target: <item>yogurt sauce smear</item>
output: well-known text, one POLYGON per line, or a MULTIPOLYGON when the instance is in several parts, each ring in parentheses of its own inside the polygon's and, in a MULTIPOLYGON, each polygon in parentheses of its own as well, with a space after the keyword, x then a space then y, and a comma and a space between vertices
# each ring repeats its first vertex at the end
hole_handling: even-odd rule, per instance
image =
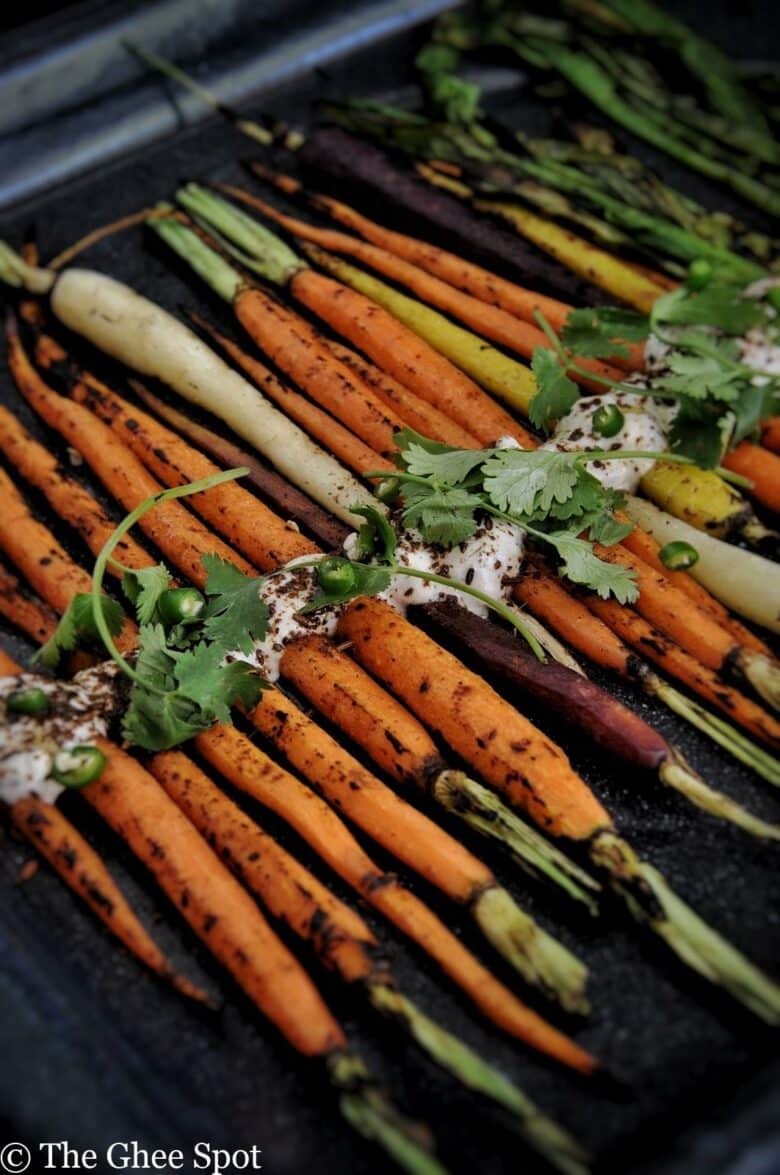
POLYGON ((116 685, 119 669, 112 663, 106 663, 77 673, 71 681, 59 681, 32 673, 0 678, 0 799, 10 805, 32 793, 53 804, 64 789, 50 777, 54 758, 59 752, 83 744, 92 744, 98 736, 105 736, 117 703, 116 685), (15 690, 37 686, 46 693, 49 700, 49 711, 41 716, 8 714, 4 700, 15 690))
MULTIPOLYGON (((523 531, 502 521, 487 519, 469 540, 451 549, 426 544, 419 533, 413 530, 405 531, 399 539, 395 559, 401 565, 459 580, 495 598, 505 599, 520 570, 523 554, 523 531)), ((265 640, 256 644, 250 657, 238 652, 232 655, 253 664, 269 682, 279 680, 281 661, 286 645, 300 637, 313 634, 334 635, 343 606, 332 606, 301 616, 300 611, 318 591, 314 572, 309 569, 270 579, 261 590, 269 611, 268 631, 265 640)), ((403 614, 408 607, 452 597, 478 615, 487 616, 488 608, 472 597, 448 587, 396 574, 387 590, 378 596, 403 614)), ((357 533, 345 540, 344 550, 347 558, 355 558, 357 533)))
MULTIPOLYGON (((614 390, 598 395, 580 398, 568 413, 559 420, 553 434, 541 447, 566 453, 600 448, 605 451, 629 450, 666 451, 668 447, 667 431, 673 410, 654 397, 614 390), (614 404, 624 416, 624 424, 616 434, 608 438, 597 434, 593 426, 593 418, 598 408, 614 404)), ((641 479, 654 465, 654 459, 619 458, 614 460, 588 462, 585 468, 607 488, 634 493, 641 479)))

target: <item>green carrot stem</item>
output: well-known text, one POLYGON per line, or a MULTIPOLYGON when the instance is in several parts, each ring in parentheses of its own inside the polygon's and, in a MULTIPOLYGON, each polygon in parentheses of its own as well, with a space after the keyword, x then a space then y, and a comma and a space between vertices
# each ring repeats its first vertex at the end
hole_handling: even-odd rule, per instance
POLYGON ((588 1168, 588 1155, 572 1136, 538 1108, 527 1095, 460 1040, 427 1016, 395 988, 383 983, 370 982, 366 985, 369 998, 378 1011, 403 1026, 423 1050, 466 1087, 496 1103, 511 1114, 514 1125, 525 1141, 547 1160, 550 1165, 565 1175, 586 1175, 588 1168))

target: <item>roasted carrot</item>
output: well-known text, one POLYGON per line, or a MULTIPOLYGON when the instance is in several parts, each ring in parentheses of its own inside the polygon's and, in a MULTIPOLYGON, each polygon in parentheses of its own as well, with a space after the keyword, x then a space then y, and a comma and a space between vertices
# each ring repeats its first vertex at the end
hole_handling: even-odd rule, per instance
POLYGON ((328 449, 347 466, 361 475, 376 468, 377 453, 330 414, 284 384, 262 363, 217 329, 198 313, 190 313, 191 321, 225 352, 253 383, 313 437, 328 449))
MULTIPOLYGON (((84 374, 71 390, 74 398, 96 412, 164 485, 173 486, 208 477, 220 471, 217 466, 143 410, 136 407, 90 376, 84 374)), ((316 546, 273 513, 246 490, 234 483, 226 483, 191 499, 194 509, 205 519, 220 530, 230 542, 258 567, 264 570, 275 568, 295 558, 316 553, 316 546)))
MULTIPOLYGON (((75 528, 96 556, 117 525, 105 509, 81 482, 66 473, 53 454, 31 436, 16 417, 4 407, 0 406, 0 449, 14 469, 33 486, 43 493, 56 513, 75 528)), ((122 536, 115 549, 116 559, 126 567, 138 568, 150 565, 154 560, 132 536, 122 536)), ((109 572, 116 572, 115 565, 109 564, 109 572)))
POLYGON ((572 769, 564 753, 486 683, 428 637, 380 602, 368 599, 349 605, 339 621, 339 634, 351 641, 355 656, 368 670, 381 679, 427 724, 434 727, 460 756, 477 768, 482 776, 553 835, 588 841, 602 828, 612 827, 609 815, 572 769))
POLYGON ((650 660, 662 667, 753 735, 774 748, 780 747, 780 722, 754 702, 725 683, 710 669, 678 646, 662 632, 632 610, 589 595, 586 599, 587 606, 610 627, 613 632, 650 660))
POLYGON ((19 800, 11 807, 10 814, 13 824, 43 856, 66 884, 82 899, 104 924, 144 965, 169 982, 181 993, 201 1003, 213 1004, 213 998, 176 971, 140 922, 98 855, 55 805, 49 805, 33 794, 19 800))
MULTIPOLYGON (((316 330, 299 315, 284 306, 273 296, 256 287, 243 287, 234 300, 234 308, 239 321, 253 340, 295 383, 341 420, 348 421, 350 429, 376 452, 389 456, 394 449, 393 434, 403 428, 403 421, 346 367, 334 359, 316 330)), ((293 292, 298 295, 297 282, 292 280, 293 292)), ((301 289, 307 289, 311 283, 301 282, 301 289)))
POLYGON ((583 1154, 576 1142, 538 1109, 525 1095, 470 1048, 429 1017, 402 993, 372 931, 353 909, 337 898, 309 871, 228 798, 204 772, 179 751, 156 755, 149 768, 167 792, 242 882, 257 895, 275 917, 285 922, 293 933, 311 944, 322 965, 336 972, 345 983, 358 987, 374 1008, 412 1038, 436 1062, 469 1089, 482 1093, 512 1113, 527 1141, 566 1175, 585 1174, 583 1154))
POLYGON ((512 436, 524 447, 530 447, 529 432, 478 385, 481 381, 516 407, 527 406, 535 391, 531 370, 513 361, 471 332, 449 322, 445 317, 315 245, 306 245, 303 252, 328 273, 303 268, 293 280, 295 296, 384 369, 476 434, 482 444, 489 444, 504 436, 512 436), (498 378, 488 380, 485 367, 478 383, 464 369, 477 367, 477 360, 489 358, 498 378), (450 343, 457 340, 459 361, 454 362, 450 343), (440 332, 447 324, 447 344, 440 332))
POLYGON ((728 631, 739 645, 770 656, 770 647, 737 618, 701 584, 686 571, 667 569, 659 557, 660 545, 653 536, 636 524, 633 529, 622 541, 625 547, 659 574, 664 575, 675 587, 689 595, 699 607, 710 613, 720 626, 728 631))
POLYGON ((480 448, 480 442, 475 436, 429 402, 423 399, 353 350, 336 340, 325 337, 325 341, 336 359, 353 369, 376 393, 381 399, 398 413, 411 428, 422 435, 457 448, 480 448))
MULTIPOLYGON (((232 205, 192 185, 176 194, 182 203, 202 219, 219 221, 219 229, 229 236, 236 223, 244 230, 248 220, 257 239, 252 261, 256 270, 279 285, 392 376, 478 436, 482 444, 510 434, 522 444, 528 432, 457 367, 394 315, 363 294, 311 268, 278 238, 232 205)), ((265 334, 277 334, 272 315, 280 304, 264 297, 255 288, 247 287, 241 275, 204 247, 199 238, 177 222, 157 220, 149 224, 189 261, 196 250, 199 257, 198 272, 224 297, 233 302, 236 314, 263 349, 265 334)), ((344 394, 343 375, 354 385, 356 377, 325 348, 320 357, 338 404, 344 394)), ((310 351, 301 348, 302 339, 296 335, 294 354, 306 379, 310 351)), ((363 398, 369 396, 389 414, 395 415, 363 384, 363 398)), ((362 436, 373 447, 388 451, 388 444, 374 444, 366 434, 362 436)), ((316 367, 307 376, 321 374, 316 367)), ((268 350, 280 367, 284 364, 268 350)))
POLYGON ((329 802, 380 845, 466 909, 491 943, 530 981, 571 1009, 584 1009, 583 991, 586 973, 582 965, 527 917, 498 883, 489 869, 462 845, 398 795, 363 766, 279 690, 267 691, 250 719, 295 768, 326 797, 329 802))
POLYGON ((780 416, 773 416, 762 423, 761 432, 761 443, 768 449, 774 453, 780 453, 780 416))
POLYGON ((195 422, 177 409, 163 401, 137 382, 133 385, 136 393, 146 406, 175 429, 180 436, 185 437, 225 468, 247 467, 249 471, 244 483, 251 485, 262 497, 273 505, 274 511, 284 519, 291 519, 295 525, 300 524, 328 549, 341 547, 350 530, 346 525, 322 509, 316 502, 272 470, 261 464, 257 457, 206 427, 195 422))
POLYGON ((155 780, 136 760, 103 738, 96 743, 109 760, 100 778, 81 793, 151 871, 157 882, 205 945, 218 957, 253 1002, 268 1016, 299 1052, 309 1056, 324 1056, 345 1046, 345 1037, 302 968, 273 932, 250 897, 230 875, 193 826, 155 780))
MULTIPOLYGON (((295 237, 316 244, 333 253, 340 253, 356 259, 395 282, 404 286, 424 302, 463 322, 486 338, 529 359, 537 347, 548 349, 552 346, 543 331, 537 326, 513 316, 496 306, 490 306, 435 276, 425 269, 378 244, 364 241, 339 231, 320 228, 302 220, 285 215, 266 202, 240 188, 219 184, 220 190, 257 210, 295 237)), ((579 365, 605 378, 620 379, 618 373, 601 361, 586 359, 579 365)), ((576 376, 586 386, 600 392, 602 385, 580 376, 576 376)))
POLYGON ((735 675, 749 682, 771 704, 780 709, 780 666, 770 657, 739 645, 729 631, 725 630, 709 612, 699 606, 691 596, 681 591, 663 574, 659 573, 621 545, 606 547, 597 544, 594 548, 601 559, 631 569, 635 574, 639 590, 636 606, 638 612, 662 632, 668 635, 685 651, 711 670, 735 675))
MULTIPOLYGON (((4 470, 0 469, 0 547, 22 573, 36 593, 57 612, 64 612, 75 594, 91 592, 92 578, 73 561, 49 529, 33 517, 26 502, 4 470)), ((116 639, 119 647, 125 650, 134 643, 136 628, 132 621, 126 620, 122 630, 116 639)))
POLYGON ((55 630, 58 621, 57 614, 39 600, 23 593, 18 580, 6 567, 0 564, 0 614, 17 627, 34 641, 41 644, 48 640, 55 630))
POLYGON ((447 766, 436 745, 421 723, 401 704, 330 640, 316 633, 289 643, 282 656, 280 666, 282 675, 307 699, 366 751, 379 766, 397 781, 425 787, 447 766))
POLYGON ((427 952, 495 1025, 535 1048, 583 1072, 591 1072, 595 1063, 590 1056, 525 1006, 489 972, 423 903, 401 885, 397 878, 383 871, 362 849, 335 811, 291 774, 279 766, 234 728, 222 726, 198 736, 196 745, 206 760, 234 785, 268 807, 289 823, 332 869, 374 907, 427 952))
POLYGON ((724 455, 723 464, 726 468, 747 478, 754 484, 750 493, 764 506, 776 512, 780 512, 780 456, 759 445, 752 444, 747 441, 743 441, 735 448, 724 455))
MULTIPOLYGON (((158 493, 160 486, 123 442, 87 408, 50 390, 30 363, 16 332, 9 337, 9 363, 18 387, 31 406, 82 455, 109 491, 128 510, 134 509, 141 501, 158 493)), ((202 553, 211 552, 249 572, 251 566, 224 543, 213 535, 178 502, 166 501, 144 516, 141 526, 149 538, 165 551, 170 562, 197 584, 203 585, 206 574, 201 559, 202 553)), ((80 571, 77 577, 80 583, 90 583, 90 576, 80 571)), ((36 580, 28 574, 31 583, 37 588, 36 580)), ((76 591, 89 590, 89 586, 75 588, 76 591)))

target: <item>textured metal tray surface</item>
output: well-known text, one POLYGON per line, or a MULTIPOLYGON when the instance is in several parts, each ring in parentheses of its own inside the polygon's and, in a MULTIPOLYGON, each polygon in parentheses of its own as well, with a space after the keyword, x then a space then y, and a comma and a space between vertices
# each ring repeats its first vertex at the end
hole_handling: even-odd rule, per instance
MULTIPOLYGON (((15 883, 28 850, 6 837, 0 863, 0 1133, 29 1143, 60 1137, 101 1151, 116 1139, 138 1138, 144 1145, 185 1148, 201 1138, 232 1147, 259 1145, 269 1173, 384 1171, 383 1159, 343 1127, 327 1090, 230 985, 168 908, 123 846, 91 817, 77 796, 67 803, 167 947, 225 994, 225 1009, 218 1015, 193 1009, 148 976, 106 936, 45 868, 23 886, 15 883)), ((609 901, 600 920, 589 922, 525 880, 494 852, 474 841, 517 897, 591 965, 594 1009, 586 1023, 565 1025, 618 1072, 631 1076, 631 1092, 621 1099, 558 1070, 487 1028, 419 953, 364 911, 386 945, 405 991, 505 1070, 594 1149, 604 1171, 767 1172, 780 1170, 775 1136, 778 1116, 771 1100, 773 1040, 770 1033, 678 968, 650 941, 637 934, 609 901), (725 1132, 720 1121, 740 1090, 744 1107, 725 1132), (697 1133, 679 1140, 693 1122, 697 1133)), ((777 971, 780 886, 775 852, 700 814, 635 774, 616 768, 547 715, 522 702, 522 708, 563 744, 634 845, 659 866, 692 904, 760 964, 777 971)), ((0 234, 16 241, 35 223, 44 255, 51 255, 91 228, 168 195, 181 178, 246 180, 237 159, 253 155, 252 146, 213 119, 26 203, 0 221, 0 234)), ((374 1019, 312 962, 311 968, 345 1026, 400 1100, 431 1122, 452 1170, 496 1173, 535 1166, 509 1130, 374 1019)), ((252 106, 304 121, 314 96, 355 92, 387 94, 409 82, 405 71, 418 36, 405 35, 360 52, 318 77, 309 72, 259 96, 252 106)), ((205 306, 226 324, 230 316, 143 234, 136 229, 91 251, 88 263, 126 280, 169 308, 205 306)), ((665 712, 610 681, 608 686, 665 731, 709 778, 768 818, 778 818, 777 796, 665 712)), ((260 811, 262 821, 348 900, 353 900, 285 829, 260 811)), ((461 917, 421 881, 411 883, 483 955, 461 917)), ((1 371, 0 396, 44 437, 1 371)), ((83 558, 84 549, 58 528, 73 553, 83 558)))

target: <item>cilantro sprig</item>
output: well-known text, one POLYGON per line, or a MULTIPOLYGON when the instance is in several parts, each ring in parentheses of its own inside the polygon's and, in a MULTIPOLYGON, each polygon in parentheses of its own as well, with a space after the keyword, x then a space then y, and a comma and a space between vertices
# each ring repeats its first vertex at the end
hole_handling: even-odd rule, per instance
MULTIPOLYGON (((485 514, 517 525, 536 541, 551 547, 560 559, 562 575, 606 598, 612 595, 622 603, 632 602, 638 593, 632 572, 601 559, 592 547, 595 541, 607 547, 621 540, 632 528, 614 515, 623 506, 623 495, 603 486, 585 467, 589 460, 647 456, 632 451, 568 453, 545 450, 527 451, 513 448, 474 450, 460 450, 425 438, 408 429, 397 434, 396 477, 403 491, 402 525, 418 530, 426 542, 446 547, 458 546, 476 532, 485 514)), ((371 477, 388 477, 387 471, 375 471, 371 477)))
POLYGON ((537 347, 531 361, 538 388, 528 410, 533 425, 547 433, 574 405, 581 394, 572 376, 579 376, 624 393, 656 397, 677 404, 669 435, 671 454, 687 458, 702 467, 716 469, 722 477, 747 487, 750 483, 718 467, 725 450, 756 434, 761 420, 780 411, 780 378, 763 376, 757 385, 756 371, 740 359, 739 338, 758 326, 771 333, 775 330, 769 306, 757 299, 745 298, 740 287, 729 279, 715 277, 701 290, 683 286, 658 298, 648 316, 620 308, 582 309, 571 311, 559 336, 539 311, 535 317, 550 341, 550 348, 537 347), (645 341, 652 335, 668 347, 663 367, 650 373, 641 385, 614 379, 583 367, 580 359, 629 355, 626 343, 645 341))

